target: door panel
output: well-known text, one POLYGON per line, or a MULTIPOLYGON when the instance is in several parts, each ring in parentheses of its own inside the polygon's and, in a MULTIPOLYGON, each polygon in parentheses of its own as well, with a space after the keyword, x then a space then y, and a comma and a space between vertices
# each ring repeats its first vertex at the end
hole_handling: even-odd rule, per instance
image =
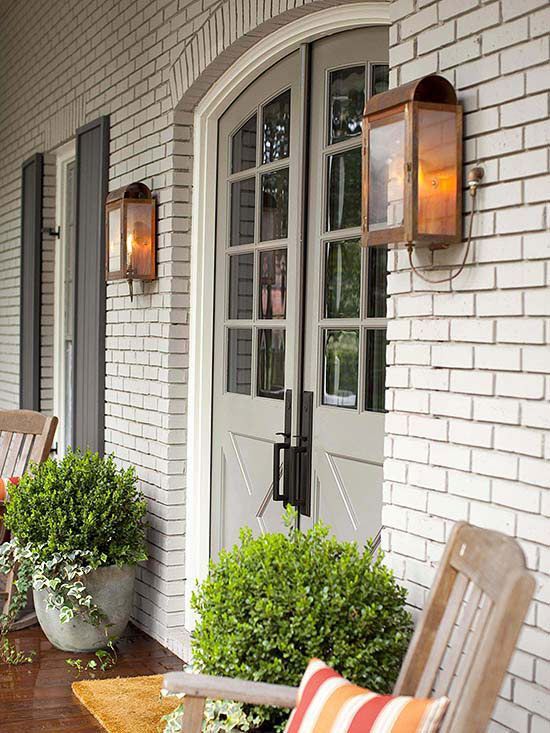
POLYGON ((239 529, 246 524, 256 532, 281 530, 282 502, 273 502, 273 484, 282 473, 280 484, 299 505, 311 483, 311 514, 300 518, 304 528, 320 517, 342 538, 363 541, 379 532, 381 522, 384 415, 386 252, 369 253, 360 246, 361 188, 361 120, 366 97, 387 85, 387 28, 366 28, 333 35, 298 51, 279 62, 243 92, 220 119, 217 223, 211 515, 211 554, 237 541, 239 529), (295 452, 281 451, 279 465, 272 465, 275 441, 293 444, 295 452), (297 434, 313 414, 312 439, 297 434), (306 453, 312 444, 312 480, 307 482, 306 453), (287 390, 292 390, 291 418, 283 400, 287 390), (285 425, 285 438, 277 437, 285 425))
POLYGON ((368 252, 360 246, 361 186, 361 119, 365 98, 384 87, 383 70, 387 61, 387 28, 366 28, 335 35, 316 42, 312 49, 311 110, 309 180, 309 220, 304 389, 314 391, 312 483, 313 496, 311 517, 301 519, 301 526, 306 527, 321 518, 343 539, 357 540, 361 545, 368 537, 376 536, 381 527, 384 420, 383 407, 385 353, 385 307, 386 255, 384 251, 368 252))
POLYGON ((295 52, 265 73, 240 95, 219 122, 218 202, 216 257, 215 340, 211 520, 211 549, 214 557, 221 547, 235 543, 241 526, 248 525, 255 531, 274 531, 281 528, 282 504, 271 501, 273 486, 273 445, 284 424, 284 391, 295 387, 297 376, 297 310, 301 278, 299 250, 299 165, 302 142, 300 136, 300 52, 295 52))

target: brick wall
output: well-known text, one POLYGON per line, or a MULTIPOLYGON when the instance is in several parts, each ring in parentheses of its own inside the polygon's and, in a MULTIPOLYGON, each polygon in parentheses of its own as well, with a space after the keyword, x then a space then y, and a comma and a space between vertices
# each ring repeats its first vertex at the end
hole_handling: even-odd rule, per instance
MULTIPOLYGON (((412 605, 422 608, 444 543, 454 521, 462 519, 517 536, 538 579, 536 594, 496 710, 491 730, 539 733, 550 730, 550 331, 550 182, 548 154, 550 123, 548 116, 550 7, 547 0, 439 0, 395 0, 391 7, 390 57, 392 86, 437 70, 455 84, 465 111, 465 170, 480 162, 486 171, 478 199, 480 212, 474 226, 474 241, 465 272, 449 285, 429 286, 411 272, 405 252, 393 253, 389 280, 392 319, 389 326, 388 413, 385 471, 385 543, 395 570, 409 590, 412 605)), ((463 257, 464 244, 432 255, 423 250, 415 255, 418 265, 440 265, 443 278, 463 257)))

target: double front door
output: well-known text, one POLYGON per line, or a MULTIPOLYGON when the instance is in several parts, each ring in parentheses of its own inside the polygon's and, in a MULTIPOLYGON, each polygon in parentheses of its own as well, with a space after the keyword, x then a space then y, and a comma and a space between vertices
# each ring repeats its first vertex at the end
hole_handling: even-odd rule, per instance
POLYGON ((218 171, 211 495, 211 554, 234 543, 243 524, 257 531, 280 531, 283 505, 291 503, 299 510, 301 528, 321 518, 340 537, 361 542, 378 535, 381 526, 386 330, 386 250, 360 247, 361 203, 361 119, 365 98, 387 88, 387 29, 366 28, 333 35, 301 48, 274 65, 243 92, 220 119, 218 171))

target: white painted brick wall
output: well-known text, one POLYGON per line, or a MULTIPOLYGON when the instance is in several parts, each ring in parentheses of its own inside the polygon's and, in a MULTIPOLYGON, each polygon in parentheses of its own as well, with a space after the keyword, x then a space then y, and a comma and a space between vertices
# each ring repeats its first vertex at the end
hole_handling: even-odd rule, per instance
MULTIPOLYGON (((410 592, 410 603, 421 608, 430 587, 422 563, 433 569, 454 521, 463 519, 519 537, 538 582, 537 594, 494 715, 491 731, 537 733, 550 730, 550 463, 550 216, 548 186, 549 159, 550 11, 547 0, 429 0, 425 2, 394 2, 390 57, 393 86, 425 73, 441 72, 455 84, 465 109, 465 169, 479 161, 487 171, 479 197, 480 215, 474 229, 473 250, 464 273, 449 286, 427 286, 411 276, 406 258, 398 251, 390 258, 390 281, 403 284, 392 296, 394 317, 388 332, 393 347, 390 374, 400 376, 387 382, 392 408, 386 444, 391 486, 384 519, 398 517, 398 523, 387 521, 384 540, 392 565, 410 592), (423 406, 414 415, 414 403, 423 406)), ((457 264, 465 251, 462 245, 432 256, 425 252, 416 255, 420 264, 457 264)))

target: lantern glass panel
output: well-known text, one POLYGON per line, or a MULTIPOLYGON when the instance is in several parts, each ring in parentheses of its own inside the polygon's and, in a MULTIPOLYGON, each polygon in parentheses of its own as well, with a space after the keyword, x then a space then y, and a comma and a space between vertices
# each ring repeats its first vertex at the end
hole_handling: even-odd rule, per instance
POLYGON ((108 269, 109 273, 115 273, 120 271, 122 266, 121 237, 121 210, 117 205, 117 208, 111 208, 108 213, 108 250, 109 254, 108 261, 108 269))
POLYGON ((423 108, 418 109, 418 234, 445 235, 454 235, 456 227, 457 167, 456 115, 454 111, 423 108))
POLYGON ((405 146, 405 120, 392 118, 392 121, 371 127, 369 131, 369 173, 368 196, 369 230, 377 230, 402 226, 404 219, 405 146))
POLYGON ((151 276, 152 244, 152 221, 151 206, 150 202, 142 203, 128 202, 126 210, 127 266, 134 278, 146 278, 151 276))

